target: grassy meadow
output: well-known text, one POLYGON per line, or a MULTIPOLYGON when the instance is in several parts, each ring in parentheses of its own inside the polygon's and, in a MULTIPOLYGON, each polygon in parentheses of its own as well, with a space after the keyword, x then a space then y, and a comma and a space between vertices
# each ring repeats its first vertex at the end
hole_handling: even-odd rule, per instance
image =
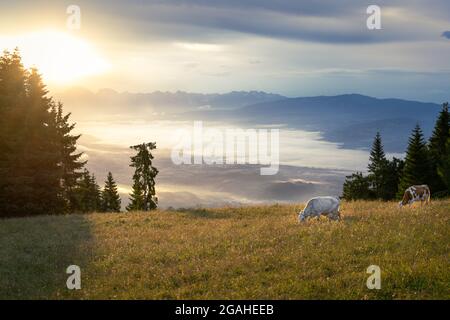
POLYGON ((84 215, 46 216, 0 220, 0 299, 285 299, 450 299, 450 200, 432 201, 429 206, 398 209, 395 202, 344 202, 341 207, 342 222, 331 222, 324 218, 297 224, 297 213, 303 205, 281 205, 171 211, 158 210, 150 213, 90 214, 84 215), (82 290, 67 290, 65 269, 72 263, 81 267, 82 290), (381 290, 370 290, 366 288, 367 266, 375 264, 381 267, 381 290))

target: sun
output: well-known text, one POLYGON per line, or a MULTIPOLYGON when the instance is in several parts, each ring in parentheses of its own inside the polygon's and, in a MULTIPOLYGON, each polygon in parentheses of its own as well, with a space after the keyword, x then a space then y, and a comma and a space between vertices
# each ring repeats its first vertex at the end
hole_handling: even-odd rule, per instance
POLYGON ((110 69, 110 65, 100 55, 90 43, 83 39, 69 33, 51 30, 40 31, 18 36, 0 37, 0 45, 2 49, 18 47, 21 53, 23 61, 25 67, 37 67, 47 83, 54 85, 64 85, 74 83, 86 77, 104 73, 110 69))

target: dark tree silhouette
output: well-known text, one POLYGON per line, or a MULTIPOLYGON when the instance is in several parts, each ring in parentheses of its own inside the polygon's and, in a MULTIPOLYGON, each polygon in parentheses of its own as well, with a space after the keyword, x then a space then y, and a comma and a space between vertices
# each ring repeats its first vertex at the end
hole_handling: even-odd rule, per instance
POLYGON ((377 132, 374 140, 370 154, 368 167, 369 177, 371 188, 377 198, 386 198, 386 177, 388 165, 388 161, 386 158, 383 147, 380 133, 377 132))
POLYGON ((356 172, 349 176, 347 176, 343 186, 343 193, 342 197, 347 200, 355 200, 362 199, 364 200, 373 199, 375 196, 373 192, 370 188, 370 183, 369 178, 364 176, 361 172, 356 172))
POLYGON ((130 196, 130 203, 127 207, 127 211, 133 211, 140 210, 145 211, 152 210, 157 208, 157 198, 155 195, 155 178, 159 171, 152 165, 153 154, 150 152, 156 148, 156 143, 143 143, 138 145, 132 146, 129 148, 136 150, 137 154, 131 157, 131 162, 130 166, 136 168, 133 177, 133 185, 132 192, 130 196))
POLYGON ((403 161, 394 157, 392 161, 387 159, 384 150, 380 133, 376 133, 370 154, 368 168, 369 175, 368 177, 370 184, 370 188, 373 192, 376 198, 384 200, 390 200, 396 197, 398 187, 400 172, 403 166, 403 161))
POLYGON ((407 149, 404 167, 402 172, 398 190, 399 196, 402 196, 405 189, 412 185, 424 184, 428 184, 432 175, 432 167, 427 147, 420 127, 418 123, 412 132, 407 149))
POLYGON ((83 163, 77 162, 81 154, 74 154, 78 137, 69 135, 74 126, 67 123, 68 116, 62 116, 62 104, 56 105, 52 98, 48 97, 48 93, 39 73, 36 69, 27 70, 23 67, 18 49, 11 53, 6 51, 0 58, 0 212, 0 216, 17 216, 41 214, 57 214, 67 212, 69 200, 70 188, 75 183, 71 176, 76 176, 76 170, 82 167, 83 163))
POLYGON ((103 189, 101 198, 102 202, 102 212, 120 212, 121 208, 121 200, 117 190, 117 186, 114 180, 111 172, 108 172, 107 179, 106 178, 104 189, 103 189))
POLYGON ((59 155, 58 165, 60 170, 62 191, 61 197, 63 198, 64 211, 70 213, 76 209, 75 189, 78 179, 83 175, 79 170, 83 168, 87 161, 81 161, 80 159, 83 154, 82 152, 76 153, 76 143, 81 135, 72 135, 71 132, 74 128, 76 124, 70 124, 69 122, 70 113, 66 114, 63 113, 63 105, 59 101, 57 104, 53 104, 52 111, 53 120, 59 145, 58 155, 59 155))
POLYGON ((74 212, 80 212, 85 213, 97 211, 101 211, 102 207, 101 198, 101 193, 100 188, 97 183, 94 175, 91 175, 89 171, 86 168, 81 175, 81 178, 77 182, 76 188, 74 190, 74 197, 76 200, 74 208, 74 212))
POLYGON ((438 117, 431 137, 430 137, 428 146, 432 163, 432 175, 430 181, 430 187, 433 192, 439 192, 447 189, 445 178, 448 174, 445 169, 448 165, 448 160, 446 156, 448 152, 447 142, 450 138, 450 116, 448 108, 448 103, 444 103, 441 111, 438 117))

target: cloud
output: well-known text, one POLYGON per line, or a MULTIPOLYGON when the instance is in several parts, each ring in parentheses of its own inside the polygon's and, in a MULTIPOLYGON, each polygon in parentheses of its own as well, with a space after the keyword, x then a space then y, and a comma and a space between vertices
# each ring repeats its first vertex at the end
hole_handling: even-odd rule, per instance
MULTIPOLYGON (((436 28, 447 19, 444 13, 450 11, 450 3, 445 0, 436 0, 431 7, 422 1, 410 0, 406 6, 403 0, 381 0, 377 2, 382 11, 383 31, 371 31, 366 28, 366 13, 367 3, 356 0, 329 1, 323 0, 308 1, 286 0, 228 0, 164 0, 94 1, 80 0, 76 3, 82 10, 82 28, 88 32, 122 35, 129 39, 165 39, 170 41, 193 42, 205 42, 220 38, 234 39, 237 33, 257 35, 263 37, 287 39, 324 43, 364 43, 402 41, 430 37, 432 29, 436 28), (415 32, 410 32, 410 23, 414 24, 415 32)), ((5 20, 12 21, 18 15, 31 21, 30 16, 37 18, 41 9, 47 12, 57 13, 54 23, 60 23, 65 17, 65 12, 58 1, 40 0, 33 1, 19 0, 4 8, 5 20)), ((206 48, 202 46, 194 46, 195 50, 206 48)))
POLYGON ((446 38, 449 39, 450 39, 450 31, 444 31, 441 36, 446 38))

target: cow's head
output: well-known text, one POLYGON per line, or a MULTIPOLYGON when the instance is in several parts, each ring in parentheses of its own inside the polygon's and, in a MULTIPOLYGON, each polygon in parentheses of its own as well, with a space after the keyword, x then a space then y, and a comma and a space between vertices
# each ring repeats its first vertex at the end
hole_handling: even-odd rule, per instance
POLYGON ((411 199, 413 199, 413 196, 411 191, 409 187, 405 192, 402 199, 399 203, 399 208, 400 208, 410 203, 411 199))
POLYGON ((304 211, 300 211, 298 215, 298 221, 301 222, 305 221, 305 217, 306 218, 304 214, 304 211))

